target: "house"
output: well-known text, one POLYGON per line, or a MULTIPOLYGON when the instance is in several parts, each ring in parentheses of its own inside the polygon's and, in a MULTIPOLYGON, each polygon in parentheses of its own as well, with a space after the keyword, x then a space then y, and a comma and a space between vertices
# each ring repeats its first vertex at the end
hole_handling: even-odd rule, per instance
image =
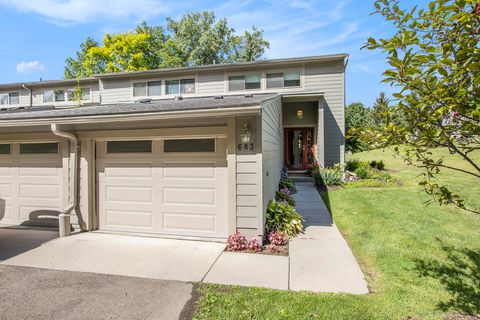
POLYGON ((223 240, 237 230, 249 237, 263 238, 266 206, 275 195, 283 166, 293 170, 305 170, 316 160, 322 167, 344 162, 344 123, 346 54, 256 61, 252 62, 94 75, 86 79, 31 82, 0 85, 0 223, 14 225, 54 220, 60 223, 60 232, 67 236, 70 224, 77 229, 155 235, 187 239, 223 240), (74 99, 75 93, 81 92, 81 101, 74 99))

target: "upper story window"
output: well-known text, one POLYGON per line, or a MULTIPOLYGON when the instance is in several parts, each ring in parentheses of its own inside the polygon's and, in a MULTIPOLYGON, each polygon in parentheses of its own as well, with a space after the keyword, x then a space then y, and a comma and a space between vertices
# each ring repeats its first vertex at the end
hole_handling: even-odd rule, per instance
POLYGON ((300 74, 299 70, 294 72, 271 73, 267 73, 266 78, 267 76, 267 88, 272 88, 295 87, 299 87, 300 85, 300 74))
MULTIPOLYGON (((70 101, 74 100, 74 96, 75 88, 71 88, 67 89, 47 90, 43 90, 43 103, 60 102, 70 101)), ((81 100, 90 100, 90 88, 81 88, 82 93, 81 96, 81 100)))
POLYGON ((166 94, 194 94, 195 92, 195 80, 196 79, 192 78, 190 79, 170 80, 166 80, 165 82, 166 86, 165 91, 166 94))
POLYGON ((261 76, 258 74, 251 74, 253 75, 249 75, 231 76, 229 78, 229 91, 246 90, 251 90, 260 89, 261 87, 261 76))
POLYGON ((133 96, 135 97, 152 96, 157 96, 161 95, 161 81, 150 81, 148 82, 139 82, 133 83, 133 96))
POLYGON ((54 94, 53 90, 47 90, 43 91, 43 101, 44 103, 53 102, 54 100, 54 94))
POLYGON ((66 100, 65 97, 65 90, 61 89, 57 89, 59 90, 54 90, 54 101, 57 102, 62 102, 66 100))
POLYGON ((15 105, 19 104, 19 92, 11 92, 9 93, 1 93, 0 96, 0 105, 15 105))
MULTIPOLYGON (((80 88, 81 92, 81 100, 90 100, 90 89, 88 88, 80 88)), ((72 89, 67 89, 66 93, 67 95, 67 100, 70 101, 74 100, 74 93, 76 89, 74 88, 70 88, 72 89)))

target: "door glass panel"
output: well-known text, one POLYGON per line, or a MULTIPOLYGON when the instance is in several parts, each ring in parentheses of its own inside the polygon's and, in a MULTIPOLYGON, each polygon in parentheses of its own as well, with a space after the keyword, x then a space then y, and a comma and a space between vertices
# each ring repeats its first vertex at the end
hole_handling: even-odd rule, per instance
POLYGON ((287 157, 288 159, 287 166, 293 169, 303 169, 303 129, 294 129, 292 130, 288 130, 287 137, 287 157))

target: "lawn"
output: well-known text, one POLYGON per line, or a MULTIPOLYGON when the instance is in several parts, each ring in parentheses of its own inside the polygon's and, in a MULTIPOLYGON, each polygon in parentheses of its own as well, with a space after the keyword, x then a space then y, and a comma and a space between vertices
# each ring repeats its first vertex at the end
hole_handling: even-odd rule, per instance
MULTIPOLYGON (((418 185, 418 169, 404 164, 401 159, 394 159, 390 151, 376 150, 353 155, 357 158, 368 160, 383 160, 393 176, 401 180, 403 185, 372 188, 352 188, 336 190, 321 195, 330 208, 336 223, 350 245, 368 280, 371 292, 367 295, 296 293, 264 289, 206 285, 200 287, 200 298, 195 319, 441 319, 450 315, 469 314, 480 314, 480 215, 449 207, 441 207, 435 204, 426 207, 423 203, 429 199, 418 185)), ((461 190, 469 206, 480 210, 480 189, 478 180, 449 170, 441 177, 455 190, 461 190)), ((448 161, 460 163, 459 159, 449 156, 448 161)), ((434 153, 447 153, 442 149, 436 149, 434 153)), ((480 154, 475 154, 476 160, 480 163, 480 154)), ((275 270, 261 270, 261 272, 275 272, 275 270)))

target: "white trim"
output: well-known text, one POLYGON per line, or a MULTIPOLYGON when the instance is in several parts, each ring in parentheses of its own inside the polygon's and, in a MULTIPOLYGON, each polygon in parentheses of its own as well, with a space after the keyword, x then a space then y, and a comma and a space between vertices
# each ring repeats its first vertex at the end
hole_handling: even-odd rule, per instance
MULTIPOLYGON (((175 96, 184 96, 193 97, 198 95, 199 88, 198 87, 198 74, 189 75, 168 77, 162 77, 146 78, 148 79, 143 78, 135 79, 131 76, 129 80, 130 84, 130 99, 133 101, 140 99, 150 98, 159 99, 170 99, 175 96), (188 79, 194 79, 195 83, 195 93, 183 93, 179 92, 178 94, 166 94, 166 81, 175 80, 185 80, 188 79), (156 81, 161 81, 161 94, 152 96, 148 95, 148 82, 153 82, 156 81), (133 91, 133 84, 136 83, 142 83, 140 82, 146 83, 146 96, 134 96, 133 91)), ((180 82, 178 86, 181 86, 180 82)))

